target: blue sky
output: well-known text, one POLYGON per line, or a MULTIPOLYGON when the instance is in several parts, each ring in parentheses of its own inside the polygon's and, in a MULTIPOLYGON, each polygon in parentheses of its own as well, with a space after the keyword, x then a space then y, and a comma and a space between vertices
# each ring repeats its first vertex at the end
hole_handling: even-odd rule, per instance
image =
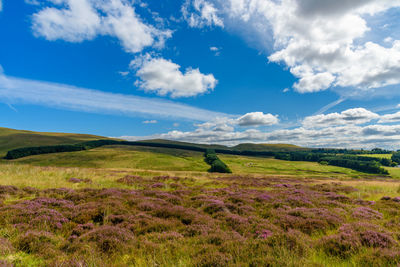
POLYGON ((400 90, 400 3, 393 0, 346 1, 288 0, 184 0, 180 1, 130 0, 0 0, 0 66, 0 126, 27 130, 87 133, 131 139, 161 138, 204 143, 219 143, 231 145, 243 142, 272 143, 291 143, 313 147, 330 146, 371 148, 376 146, 397 149, 400 145, 400 90))

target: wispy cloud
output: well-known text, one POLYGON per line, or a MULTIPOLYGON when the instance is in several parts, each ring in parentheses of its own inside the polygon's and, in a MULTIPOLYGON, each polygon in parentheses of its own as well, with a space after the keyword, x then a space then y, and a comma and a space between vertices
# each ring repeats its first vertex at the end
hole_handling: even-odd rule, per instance
POLYGON ((159 122, 156 120, 146 120, 141 123, 148 124, 156 124, 159 122))
POLYGON ((32 104, 63 109, 104 114, 114 114, 128 116, 139 116, 148 117, 148 115, 159 117, 199 121, 209 121, 216 117, 231 116, 226 114, 198 108, 171 101, 163 100, 155 98, 148 98, 131 95, 109 93, 100 91, 60 84, 10 77, 0 73, 0 101, 7 104, 32 104))

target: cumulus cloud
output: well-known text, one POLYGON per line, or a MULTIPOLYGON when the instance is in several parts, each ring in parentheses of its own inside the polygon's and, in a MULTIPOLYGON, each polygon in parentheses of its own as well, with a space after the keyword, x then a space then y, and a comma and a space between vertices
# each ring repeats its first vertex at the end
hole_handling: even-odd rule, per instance
POLYGON ((400 112, 397 112, 393 114, 389 114, 381 116, 379 122, 382 123, 389 123, 400 122, 400 112))
POLYGON ((102 1, 86 0, 48 0, 56 7, 46 7, 36 13, 32 17, 32 28, 36 36, 40 36, 52 41, 61 39, 70 42, 81 42, 87 40, 91 40, 100 35, 108 35, 117 38, 126 51, 132 53, 140 52, 146 47, 154 46, 159 47, 163 46, 165 39, 171 37, 172 33, 170 30, 160 30, 151 25, 145 23, 136 12, 130 1, 122 0, 106 0, 102 1))
MULTIPOLYGON (((306 147, 326 147, 361 148, 370 149, 377 147, 392 149, 398 149, 400 145, 400 126, 376 125, 363 126, 347 125, 345 126, 331 126, 321 129, 308 129, 303 127, 265 132, 255 129, 249 129, 245 131, 240 131, 236 130, 219 132, 212 129, 200 128, 193 131, 179 131, 175 130, 162 134, 158 134, 140 138, 143 139, 156 138, 199 143, 233 145, 250 142, 255 143, 268 143, 270 144, 283 143, 298 145, 306 147)), ((137 137, 133 137, 125 136, 124 139, 133 140, 137 140, 137 137)))
POLYGON ((216 14, 220 17, 226 27, 242 34, 253 42, 258 41, 266 50, 273 51, 268 59, 272 62, 285 64, 299 80, 293 86, 296 91, 303 93, 315 92, 325 90, 329 88, 354 88, 346 90, 362 92, 400 83, 400 40, 393 40, 384 47, 366 38, 368 33, 381 30, 368 25, 368 19, 383 16, 385 11, 400 7, 400 2, 396 0, 345 0, 331 1, 309 0, 208 0, 217 10, 216 14))
POLYGON ((265 114, 261 112, 251 112, 253 113, 248 113, 242 116, 237 119, 237 124, 241 126, 254 126, 273 125, 279 123, 278 116, 270 114, 265 114))
POLYGON ((135 84, 147 92, 153 92, 163 96, 169 95, 173 98, 194 96, 208 92, 214 89, 218 82, 212 74, 202 74, 199 69, 187 68, 184 73, 180 70, 181 66, 167 59, 151 57, 148 53, 147 55, 138 57, 131 62, 131 66, 136 72, 139 79, 135 84))
MULTIPOLYGON (((192 131, 180 131, 176 130, 161 134, 157 134, 145 138, 158 138, 199 143, 213 143, 229 145, 234 145, 245 142, 260 143, 288 143, 308 147, 325 147, 364 148, 369 149, 378 147, 396 150, 400 148, 400 125, 393 125, 381 124, 385 122, 394 122, 400 119, 400 112, 393 114, 379 115, 363 108, 354 108, 338 113, 334 113, 312 116, 306 118, 301 126, 288 129, 280 129, 265 131, 260 129, 252 128, 244 130, 239 123, 241 118, 246 117, 251 117, 247 114, 239 117, 231 116, 219 117, 201 124, 195 124, 196 129, 192 131), (380 118, 379 122, 372 122, 380 118)), ((127 139, 137 139, 137 137, 125 137, 127 139)), ((275 117, 271 114, 270 118, 275 117)))
POLYGON ((182 13, 185 19, 188 23, 190 27, 197 28, 201 28, 205 26, 213 26, 224 27, 223 21, 217 14, 218 10, 215 8, 214 4, 208 1, 204 0, 186 0, 185 4, 182 7, 182 13))
POLYGON ((336 125, 349 125, 354 124, 352 125, 363 124, 369 122, 380 117, 379 115, 363 108, 355 108, 353 109, 349 109, 339 113, 321 114, 307 117, 302 121, 303 126, 311 128, 316 128, 329 126, 336 125))

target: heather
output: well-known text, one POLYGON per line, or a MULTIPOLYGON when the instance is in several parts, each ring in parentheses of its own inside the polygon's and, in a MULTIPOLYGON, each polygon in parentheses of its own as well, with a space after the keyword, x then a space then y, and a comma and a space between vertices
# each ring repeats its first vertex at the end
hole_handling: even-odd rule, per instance
POLYGON ((161 175, 149 176, 129 175, 119 171, 114 178, 115 184, 122 187, 98 188, 83 187, 89 184, 81 178, 72 177, 81 182, 74 183, 67 179, 71 185, 79 185, 79 188, 59 188, 37 189, 29 187, 0 186, 0 261, 5 266, 213 266, 321 266, 331 265, 364 266, 395 266, 400 263, 399 228, 400 203, 394 195, 379 198, 374 201, 362 198, 369 197, 364 189, 351 186, 344 183, 291 177, 246 176, 232 175, 203 178, 161 175))

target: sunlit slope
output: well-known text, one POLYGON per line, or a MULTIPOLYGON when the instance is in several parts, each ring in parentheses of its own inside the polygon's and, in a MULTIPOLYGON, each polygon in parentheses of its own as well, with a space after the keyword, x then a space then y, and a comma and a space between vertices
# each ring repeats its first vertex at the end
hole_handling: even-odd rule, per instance
MULTIPOLYGON (((122 168, 139 170, 160 171, 195 172, 206 172, 210 167, 205 163, 203 153, 177 149, 163 148, 153 148, 130 146, 104 146, 96 149, 76 152, 58 153, 33 156, 10 161, 19 164, 26 164, 38 166, 72 167, 91 168, 122 168)), ((322 165, 314 162, 298 162, 278 160, 270 158, 226 155, 219 154, 219 156, 232 170, 234 175, 243 175, 247 174, 264 175, 277 175, 307 177, 341 178, 345 176, 356 177, 365 177, 369 175, 363 173, 340 167, 322 165)))
POLYGON ((281 152, 300 151, 306 151, 311 149, 289 144, 261 144, 243 143, 245 144, 240 144, 236 146, 232 147, 232 149, 243 151, 273 151, 273 152, 277 151, 281 152))
POLYGON ((203 153, 177 149, 159 148, 152 148, 129 146, 105 146, 96 149, 74 152, 47 154, 27 157, 11 161, 17 163, 31 164, 38 166, 76 167, 101 168, 124 168, 148 170, 183 171, 206 171, 209 167, 204 161, 203 153))
POLYGON ((0 127, 0 157, 3 157, 9 150, 23 147, 38 146, 46 146, 64 144, 72 144, 91 140, 102 139, 107 139, 106 137, 84 134, 60 133, 35 132, 31 131, 9 129, 0 127))

